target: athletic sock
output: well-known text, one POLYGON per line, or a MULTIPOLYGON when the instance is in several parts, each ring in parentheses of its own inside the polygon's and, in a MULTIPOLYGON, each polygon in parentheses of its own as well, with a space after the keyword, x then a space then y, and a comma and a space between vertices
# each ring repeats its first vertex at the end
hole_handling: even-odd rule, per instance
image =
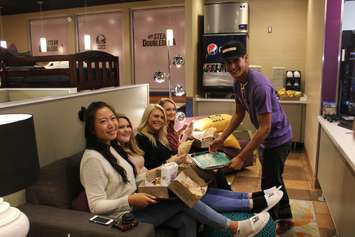
POLYGON ((267 202, 265 198, 265 196, 259 196, 251 199, 253 199, 253 205, 252 212, 260 212, 267 207, 267 202))

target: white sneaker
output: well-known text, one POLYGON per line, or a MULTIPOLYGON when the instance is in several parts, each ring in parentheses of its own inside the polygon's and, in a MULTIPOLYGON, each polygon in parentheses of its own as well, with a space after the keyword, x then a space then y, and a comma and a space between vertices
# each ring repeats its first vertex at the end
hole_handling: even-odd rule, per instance
POLYGON ((238 223, 238 228, 237 232, 232 236, 236 237, 250 237, 254 236, 260 232, 265 226, 268 222, 270 218, 270 216, 268 212, 262 212, 246 220, 240 221, 238 223))
POLYGON ((283 185, 281 185, 277 187, 275 186, 274 186, 268 189, 265 189, 264 192, 265 194, 270 193, 276 190, 280 190, 282 186, 283 185))
POLYGON ((267 207, 262 211, 266 211, 265 212, 269 210, 273 207, 280 201, 283 196, 283 192, 281 190, 277 190, 277 189, 272 192, 267 192, 269 193, 265 194, 265 198, 267 203, 267 207))

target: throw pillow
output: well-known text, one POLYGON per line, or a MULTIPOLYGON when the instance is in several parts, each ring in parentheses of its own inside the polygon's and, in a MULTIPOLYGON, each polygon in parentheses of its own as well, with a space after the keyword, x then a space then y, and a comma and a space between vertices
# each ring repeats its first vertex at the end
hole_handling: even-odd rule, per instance
POLYGON ((81 191, 78 196, 72 201, 72 209, 80 211, 89 212, 90 212, 90 209, 88 203, 87 197, 85 191, 81 191))

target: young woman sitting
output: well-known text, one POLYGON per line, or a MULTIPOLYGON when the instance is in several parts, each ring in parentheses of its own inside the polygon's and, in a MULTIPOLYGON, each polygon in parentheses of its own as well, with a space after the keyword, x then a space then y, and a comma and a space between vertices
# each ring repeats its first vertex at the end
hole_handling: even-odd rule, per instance
POLYGON ((181 201, 175 201, 159 202, 154 196, 143 193, 135 193, 137 187, 136 182, 135 169, 129 160, 119 155, 111 145, 116 144, 118 121, 114 110, 108 105, 102 102, 93 102, 84 113, 82 110, 79 117, 85 122, 85 127, 86 149, 83 155, 80 167, 80 180, 85 189, 91 212, 97 214, 103 214, 118 217, 128 212, 132 212, 139 221, 153 224, 156 227, 167 224, 179 229, 178 236, 196 236, 196 229, 193 220, 191 223, 191 218, 200 222, 217 228, 229 230, 234 236, 245 237, 254 236, 265 226, 269 219, 270 215, 266 212, 261 213, 249 219, 241 221, 233 221, 216 212, 205 204, 199 201, 191 208, 186 207, 181 201), (190 219, 177 223, 182 223, 178 228, 175 221, 177 217, 190 219))

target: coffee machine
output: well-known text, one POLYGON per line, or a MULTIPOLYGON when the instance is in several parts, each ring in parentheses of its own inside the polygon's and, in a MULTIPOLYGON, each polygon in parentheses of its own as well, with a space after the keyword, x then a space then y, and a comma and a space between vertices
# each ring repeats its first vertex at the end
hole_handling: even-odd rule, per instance
POLYGON ((293 72, 294 81, 293 82, 293 90, 300 91, 301 91, 301 75, 300 71, 297 70, 293 72))
POLYGON ((286 71, 286 73, 285 86, 286 90, 292 90, 301 91, 301 75, 300 71, 296 70, 294 71, 286 71))

